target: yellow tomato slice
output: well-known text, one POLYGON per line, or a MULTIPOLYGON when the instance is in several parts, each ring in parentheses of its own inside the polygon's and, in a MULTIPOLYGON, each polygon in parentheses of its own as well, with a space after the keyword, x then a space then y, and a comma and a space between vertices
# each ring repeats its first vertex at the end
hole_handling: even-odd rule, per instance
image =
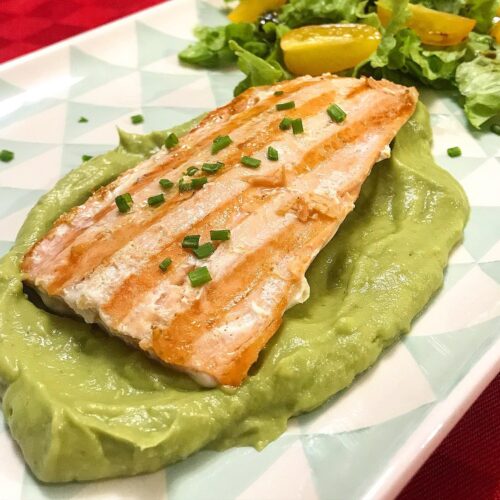
POLYGON ((330 24, 332 25, 307 26, 292 30, 284 35, 281 40, 281 44, 287 69, 295 75, 303 75, 307 74, 315 76, 328 72, 335 73, 355 66, 369 57, 377 48, 381 39, 381 33, 372 26, 360 24, 330 24))
MULTIPOLYGON (((410 16, 406 23, 407 26, 415 31, 424 44, 440 46, 450 46, 455 45, 465 40, 476 24, 475 20, 464 17, 427 8, 420 5, 409 4, 410 16)), ((379 18, 384 26, 388 25, 392 16, 392 11, 385 5, 379 2, 377 5, 377 13, 379 18)))
POLYGON ((493 20, 493 24, 490 30, 490 33, 497 43, 500 44, 500 7, 499 5, 496 12, 496 16, 493 20))
POLYGON ((497 21, 491 28, 490 33, 497 43, 500 44, 500 21, 497 21))
POLYGON ((280 7, 286 3, 286 0, 241 0, 237 7, 227 16, 233 23, 246 22, 256 22, 260 16, 266 12, 278 9, 280 7))

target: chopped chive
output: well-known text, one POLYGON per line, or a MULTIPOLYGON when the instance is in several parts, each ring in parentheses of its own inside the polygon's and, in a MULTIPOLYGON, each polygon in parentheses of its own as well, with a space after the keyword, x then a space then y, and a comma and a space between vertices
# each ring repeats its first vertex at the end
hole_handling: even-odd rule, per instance
POLYGON ((340 123, 344 121, 347 115, 346 114, 338 105, 334 104, 331 104, 327 109, 327 113, 331 119, 331 120, 337 122, 335 123, 340 123))
POLYGON ((131 116, 131 120, 132 124, 139 124, 144 122, 144 118, 142 115, 138 114, 139 115, 135 115, 131 116))
POLYGON ((160 186, 165 189, 169 189, 173 187, 174 185, 174 183, 168 179, 161 179, 159 182, 160 186))
POLYGON ((186 235, 183 240, 182 243, 182 247, 185 248, 190 248, 195 249, 199 247, 199 245, 200 235, 186 235))
POLYGON ((219 136, 215 138, 212 144, 211 153, 215 154, 228 146, 233 142, 231 138, 227 135, 223 136, 219 136))
POLYGON ((492 124, 490 130, 497 135, 500 135, 500 124, 494 123, 496 124, 492 124))
POLYGON ((82 116, 81 116, 78 121, 78 123, 87 123, 88 121, 88 119, 86 117, 82 116))
POLYGON ((279 159, 279 155, 278 151, 274 148, 270 146, 269 145, 267 152, 267 158, 271 161, 278 161, 279 159))
POLYGON ((190 166, 186 171, 186 175, 191 176, 195 175, 198 170, 200 170, 196 167, 194 166, 190 166))
POLYGON ((129 193, 125 193, 122 195, 120 195, 115 198, 115 202, 117 206, 120 213, 125 213, 129 211, 131 207, 132 202, 133 203, 131 195, 129 193))
POLYGON ((148 205, 152 207, 157 206, 165 202, 165 198, 163 193, 149 197, 147 201, 148 205))
POLYGON ((7 150, 1 150, 0 153, 0 161, 5 162, 9 162, 13 160, 14 156, 14 152, 7 150))
POLYGON ((208 181, 207 177, 200 177, 196 178, 193 178, 191 182, 192 188, 197 190, 202 188, 208 181))
POLYGON ((291 128, 292 124, 292 120, 289 118, 285 118, 280 122, 279 127, 282 130, 288 130, 291 128))
POLYGON ((134 203, 133 202, 132 195, 131 197, 130 193, 125 193, 122 195, 126 201, 130 204, 134 203))
POLYGON ((220 162, 215 162, 217 163, 204 163, 202 166, 202 171, 212 174, 216 173, 218 170, 224 166, 224 163, 220 162))
POLYGON ((293 101, 287 101, 289 102, 280 103, 276 104, 276 109, 279 111, 291 109, 295 108, 295 102, 293 101))
POLYGON ((215 252, 215 248, 211 242, 207 242, 195 249, 193 251, 197 258, 202 259, 208 258, 211 255, 215 252))
POLYGON ((170 258, 166 258, 159 264, 159 268, 163 271, 166 271, 171 264, 172 263, 172 259, 170 258))
POLYGON ((225 241, 230 240, 230 234, 231 234, 229 229, 225 229, 221 230, 211 230, 210 233, 210 237, 212 241, 225 241))
POLYGON ((460 148, 458 147, 453 147, 446 150, 449 157, 453 157, 452 158, 461 156, 462 153, 460 148))
POLYGON ((166 145, 167 149, 170 149, 174 147, 179 144, 179 140, 176 134, 175 133, 171 133, 166 137, 165 142, 165 147, 166 145))
POLYGON ((207 267, 205 266, 196 269, 188 273, 188 277, 193 287, 198 287, 203 285, 212 280, 212 278, 207 267))
POLYGON ((297 119, 292 120, 292 126, 293 134, 295 135, 303 133, 304 131, 302 120, 301 118, 297 118, 297 119))
POLYGON ((94 157, 90 155, 82 155, 81 159, 82 159, 83 162, 85 162, 90 160, 94 157))
POLYGON ((245 166, 251 168, 257 168, 261 165, 261 160, 247 156, 243 156, 240 161, 245 166))
POLYGON ((284 94, 284 91, 280 90, 276 91, 274 93, 275 96, 280 96, 284 94))
POLYGON ((179 192, 185 192, 189 191, 193 189, 192 183, 191 179, 190 181, 185 181, 182 177, 179 181, 179 192))

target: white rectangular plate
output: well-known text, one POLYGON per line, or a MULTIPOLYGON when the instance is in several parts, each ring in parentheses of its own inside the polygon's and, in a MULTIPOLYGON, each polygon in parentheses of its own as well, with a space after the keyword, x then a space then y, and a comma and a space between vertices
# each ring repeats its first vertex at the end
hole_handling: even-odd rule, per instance
MULTIPOLYGON (((357 380, 353 386, 316 411, 293 420, 285 434, 261 452, 246 448, 232 449, 221 453, 203 452, 155 474, 134 478, 61 486, 40 485, 28 472, 4 425, 0 423, 0 498, 34 500, 42 498, 103 499, 113 498, 226 499, 310 499, 393 498, 499 370, 500 359, 500 141, 492 133, 479 133, 468 128, 462 111, 448 95, 424 91, 422 97, 431 112, 437 161, 461 181, 473 208, 463 244, 453 253, 442 291, 413 326, 412 333, 383 356, 376 366, 357 380), (446 157, 446 148, 459 145, 464 156, 453 159, 446 157)), ((15 161, 0 165, 0 255, 7 251, 33 203, 61 177, 80 163, 82 154, 96 155, 114 147, 117 141, 116 126, 137 132, 168 128, 230 101, 234 84, 243 77, 238 71, 213 72, 183 67, 177 62, 177 54, 191 39, 195 24, 222 24, 226 20, 214 4, 199 0, 174 0, 1 66, 0 71, 0 148, 16 151, 15 161), (131 126, 130 115, 143 113, 145 124, 131 126), (91 118, 88 123, 77 123, 81 115, 91 118)))

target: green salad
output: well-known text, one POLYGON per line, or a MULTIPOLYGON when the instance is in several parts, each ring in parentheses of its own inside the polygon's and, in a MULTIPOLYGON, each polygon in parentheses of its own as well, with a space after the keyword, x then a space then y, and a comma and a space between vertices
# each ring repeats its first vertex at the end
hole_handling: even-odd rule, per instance
POLYGON ((425 45, 413 30, 407 27, 407 20, 410 16, 408 0, 383 0, 393 13, 389 24, 383 27, 376 12, 376 3, 370 0, 290 0, 275 11, 263 13, 255 23, 230 23, 224 26, 212 27, 201 26, 194 31, 198 41, 184 49, 179 55, 180 60, 185 63, 206 68, 217 69, 236 64, 246 76, 234 89, 235 96, 251 86, 270 84, 293 77, 285 66, 280 40, 289 30, 308 25, 339 23, 362 23, 374 26, 382 33, 382 39, 376 51, 366 60, 352 69, 342 72, 343 76, 371 75, 376 78, 384 78, 408 85, 420 85, 440 89, 455 89, 469 121, 474 127, 479 128, 489 120, 500 116, 500 56, 499 45, 489 33, 500 4, 500 0, 426 0, 412 3, 474 19, 476 23, 474 29, 463 42, 450 46, 437 46, 425 45))

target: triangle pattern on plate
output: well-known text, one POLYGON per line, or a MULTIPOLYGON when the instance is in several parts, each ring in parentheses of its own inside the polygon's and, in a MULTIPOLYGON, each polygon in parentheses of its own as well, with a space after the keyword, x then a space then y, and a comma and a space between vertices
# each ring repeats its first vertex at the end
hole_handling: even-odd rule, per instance
POLYGON ((425 312, 415 322, 412 328, 411 336, 423 336, 434 335, 456 331, 465 328, 469 328, 476 324, 482 323, 500 315, 500 285, 488 275, 483 272, 479 266, 475 265, 469 272, 445 293, 439 294, 425 312), (477 294, 477 290, 481 290, 481 294, 477 294))
MULTIPOLYGON (((164 15, 158 15, 155 9, 143 12, 139 22, 154 29, 158 32, 166 34, 171 37, 184 40, 187 42, 194 38, 193 33, 194 28, 201 23, 198 20, 197 7, 195 1, 184 1, 182 7, 175 10, 175 15, 166 20, 164 15)), ((141 45, 142 41, 138 43, 141 45)))
POLYGON ((382 361, 358 377, 348 390, 341 393, 333 401, 326 404, 313 413, 299 417, 299 424, 305 434, 333 434, 345 432, 350 432, 379 424, 398 416, 409 412, 423 405, 433 402, 435 398, 431 387, 415 361, 404 345, 399 343, 383 355, 382 361), (392 398, 386 397, 389 392, 392 398))
POLYGON ((187 65, 180 62, 176 53, 168 56, 164 57, 144 66, 142 69, 149 72, 175 75, 179 74, 188 75, 196 75, 200 77, 205 75, 210 72, 202 68, 187 65))
POLYGON ((483 323, 476 324, 471 327, 437 335, 423 336, 410 336, 405 340, 405 344, 425 374, 439 399, 443 398, 450 391, 460 378, 464 376, 470 366, 471 358, 476 359, 471 353, 477 354, 478 357, 495 337, 500 328, 500 317, 498 316, 483 323))
MULTIPOLYGON (((142 99, 143 105, 149 105, 166 94, 192 83, 199 79, 198 74, 192 75, 187 74, 167 75, 153 72, 141 71, 141 79, 142 99)), ((184 102, 180 102, 176 105, 181 106, 185 105, 186 98, 184 102)))
POLYGON ((65 140, 73 142, 94 129, 107 124, 113 124, 113 129, 116 125, 116 120, 124 116, 131 116, 134 112, 134 107, 125 107, 109 106, 89 104, 84 104, 77 102, 68 102, 67 107, 67 111, 65 123, 65 140), (83 116, 89 120, 85 123, 80 123, 79 118, 83 116))
POLYGON ((170 55, 175 54, 175 55, 187 45, 188 41, 165 33, 158 30, 139 21, 135 22, 138 44, 138 62, 141 67, 170 55))
MULTIPOLYGON (((49 149, 23 161, 19 161, 17 154, 15 165, 5 169, 0 169, 0 187, 7 187, 25 189, 46 190, 52 187, 61 176, 61 164, 62 146, 57 146, 49 149)), ((21 145, 17 150, 24 151, 26 145, 21 145)))
POLYGON ((484 255, 483 255, 479 261, 479 262, 483 263, 488 262, 500 261, 500 238, 495 245, 491 247, 489 251, 484 255))
MULTIPOLYGON (((26 205, 14 212, 12 212, 5 216, 0 218, 0 240, 7 241, 15 241, 18 232, 25 220, 34 203, 35 202, 27 202, 26 205)), ((32 191, 35 195, 32 199, 37 199, 36 192, 32 191)), ((4 195, 4 189, 0 192, 4 195)))
POLYGON ((214 97, 211 91, 211 86, 209 78, 205 76, 176 89, 149 103, 148 105, 161 107, 166 106, 174 107, 179 106, 179 103, 183 103, 184 106, 191 108, 205 109, 208 111, 217 107, 214 97))
POLYGON ((438 157, 442 157, 446 156, 448 148, 460 146, 463 157, 469 157, 486 158, 487 155, 479 144, 470 134, 464 125, 460 122, 458 118, 451 114, 432 114, 431 119, 434 132, 441 139, 433 143, 433 154, 438 157))
POLYGON ((201 25, 214 26, 218 26, 226 24, 228 23, 227 17, 223 14, 222 9, 225 4, 219 1, 212 2, 209 0, 196 0, 196 4, 198 15, 199 22, 201 25))
POLYGON ((0 128, 0 137, 3 139, 14 139, 23 137, 26 142, 42 143, 62 144, 64 140, 64 128, 66 117, 67 106, 66 102, 61 102, 30 116, 29 119, 16 121, 10 125, 0 128))
POLYGON ((259 476, 255 479, 249 487, 236 497, 237 500, 249 500, 270 498, 269 493, 273 492, 271 497, 275 500, 303 499, 314 500, 319 499, 311 474, 304 474, 304 471, 309 471, 310 465, 300 441, 297 441, 289 446, 287 450, 280 456, 259 476), (276 484, 280 484, 280 488, 276 488, 276 484))
POLYGON ((70 49, 71 61, 71 75, 79 81, 70 88, 69 97, 75 97, 104 84, 108 83, 112 80, 123 76, 133 71, 131 68, 116 65, 112 64, 88 54, 73 45, 70 49))
POLYGON ((475 207, 484 206, 484 207, 493 206, 498 206, 500 203, 500 159, 492 157, 483 162, 471 173, 462 179, 462 184, 468 196, 470 204, 475 207))
POLYGON ((470 254, 478 261, 491 250, 500 240, 500 206, 481 207, 472 207, 469 219, 465 228, 464 245, 470 254))
POLYGON ((83 94, 73 99, 74 102, 92 105, 96 105, 114 107, 124 107, 137 108, 141 106, 141 76, 140 71, 134 71, 121 77, 114 79, 83 94))
POLYGON ((492 278, 500 285, 500 258, 498 261, 492 262, 487 262, 479 264, 480 267, 484 273, 485 273, 492 278))
POLYGON ((21 93, 22 89, 19 87, 8 82, 4 80, 0 79, 0 95, 3 102, 6 98, 7 99, 11 98, 21 93))
POLYGON ((121 41, 118 43, 103 43, 99 37, 89 37, 78 44, 78 47, 87 54, 114 66, 119 66, 134 69, 138 67, 138 43, 135 23, 131 22, 127 23, 121 23, 113 28, 113 37, 121 41))

